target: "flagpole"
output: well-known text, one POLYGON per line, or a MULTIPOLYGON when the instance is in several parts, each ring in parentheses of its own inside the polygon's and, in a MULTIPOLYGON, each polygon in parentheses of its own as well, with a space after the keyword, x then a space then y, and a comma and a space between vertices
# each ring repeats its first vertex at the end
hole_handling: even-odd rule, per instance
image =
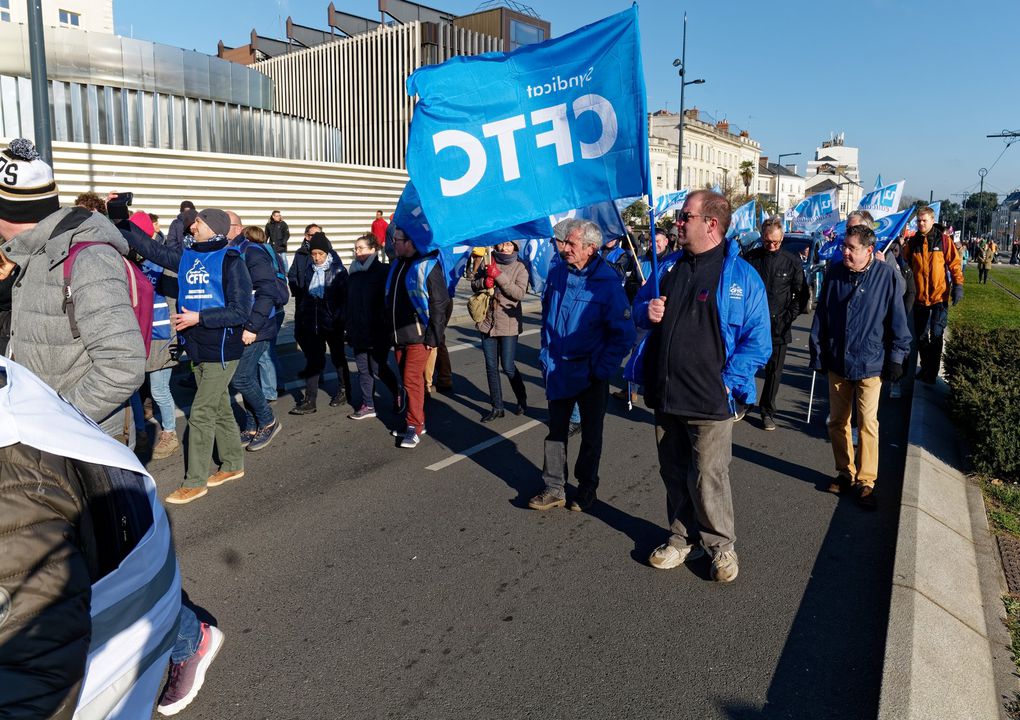
POLYGON ((650 193, 649 197, 650 203, 649 209, 650 231, 649 229, 650 236, 649 241, 652 249, 651 258, 651 279, 655 293, 654 298, 660 297, 657 253, 655 247, 655 236, 656 230, 655 221, 654 198, 650 193))

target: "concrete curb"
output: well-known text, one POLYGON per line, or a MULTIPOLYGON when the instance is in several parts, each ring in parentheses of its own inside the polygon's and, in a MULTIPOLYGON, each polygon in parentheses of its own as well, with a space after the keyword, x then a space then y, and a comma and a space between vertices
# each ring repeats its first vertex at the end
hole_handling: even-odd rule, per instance
POLYGON ((1004 701, 1012 699, 1008 654, 1009 638, 1001 619, 1006 616, 1000 600, 1005 584, 994 543, 988 528, 981 490, 957 469, 957 437, 946 411, 948 388, 941 380, 935 387, 915 382, 910 420, 879 711, 879 720, 902 720, 908 718, 1004 718, 1004 701))

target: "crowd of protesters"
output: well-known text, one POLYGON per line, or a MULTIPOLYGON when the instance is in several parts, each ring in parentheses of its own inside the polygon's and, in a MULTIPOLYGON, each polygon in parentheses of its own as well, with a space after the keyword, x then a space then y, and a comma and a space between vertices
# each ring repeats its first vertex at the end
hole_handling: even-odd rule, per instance
MULTIPOLYGON (((19 192, 0 195, 0 353, 36 375, 118 443, 142 451, 150 420, 159 423, 151 458, 164 459, 180 450, 171 375, 192 383, 186 470, 181 486, 164 498, 169 504, 193 503, 212 488, 244 477, 246 452, 263 451, 284 429, 272 405, 278 391, 275 346, 291 297, 294 309, 294 337, 304 357, 303 391, 289 414, 315 414, 328 351, 337 379, 327 392, 331 408, 351 404, 350 420, 375 418, 377 398, 388 396, 403 426, 392 431, 399 448, 416 448, 426 434, 426 400, 433 389, 449 391, 452 383, 445 341, 454 290, 438 252, 422 253, 406 232, 378 213, 346 264, 320 226, 310 223, 292 255, 289 225, 275 210, 264 227, 244 224, 234 211, 183 203, 164 236, 157 216, 127 209, 128 195, 84 193, 73 208, 60 208, 51 170, 26 141, 14 141, 3 154, 19 167, 19 192), (357 367, 357 393, 350 380, 348 348, 357 367)), ((761 227, 762 246, 744 253, 728 232, 732 210, 724 196, 703 189, 689 194, 673 228, 654 232, 646 245, 634 237, 605 238, 598 224, 582 220, 566 220, 555 227, 555 251, 542 296, 540 364, 549 411, 541 480, 544 488, 527 503, 534 510, 588 511, 597 499, 605 414, 624 359, 626 388, 615 396, 633 404, 639 390, 654 415, 657 451, 666 498, 669 537, 647 560, 662 571, 709 554, 713 581, 732 582, 739 570, 729 472, 734 424, 756 405, 765 431, 775 431, 779 388, 793 323, 808 307, 811 293, 799 259, 782 251, 783 223, 771 217, 761 227), (572 490, 567 463, 569 437, 581 434, 572 490), (754 379, 765 375, 761 395, 754 379)), ((852 493, 863 507, 874 507, 878 462, 878 404, 884 382, 897 397, 913 345, 921 356, 917 379, 931 383, 938 373, 948 307, 963 298, 962 258, 930 209, 920 209, 917 233, 878 252, 870 215, 852 212, 841 254, 822 282, 810 334, 810 366, 827 380, 830 414, 827 423, 836 473, 831 492, 852 493), (851 431, 855 410, 859 439, 851 431)), ((490 406, 481 423, 505 418, 502 373, 514 394, 513 415, 528 412, 528 394, 516 361, 530 276, 517 241, 473 251, 466 273, 485 366, 490 406)), ((171 715, 192 701, 224 637, 180 604, 179 637, 170 654, 172 670, 157 709, 171 715)), ((154 497, 154 484, 137 474, 144 495, 154 497)))

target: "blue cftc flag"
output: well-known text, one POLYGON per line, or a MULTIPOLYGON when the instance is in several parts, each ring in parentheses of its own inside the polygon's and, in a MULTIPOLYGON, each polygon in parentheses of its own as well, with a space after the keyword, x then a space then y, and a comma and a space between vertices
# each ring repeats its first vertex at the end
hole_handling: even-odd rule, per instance
POLYGON ((418 95, 408 141, 407 168, 439 245, 456 244, 487 233, 599 202, 649 193, 645 90, 639 42, 637 5, 628 10, 552 40, 511 52, 452 58, 444 64, 417 69, 407 81, 408 94, 418 95))

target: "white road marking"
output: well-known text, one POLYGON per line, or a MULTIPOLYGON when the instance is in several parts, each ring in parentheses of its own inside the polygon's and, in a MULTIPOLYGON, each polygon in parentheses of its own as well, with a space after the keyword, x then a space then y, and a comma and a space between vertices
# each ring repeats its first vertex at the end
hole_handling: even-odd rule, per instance
POLYGON ((439 471, 475 454, 526 431, 543 424, 541 420, 531 420, 529 422, 484 441, 444 460, 426 467, 426 470, 435 471, 439 471))
MULTIPOLYGON (((450 347, 448 347, 448 352, 453 352, 469 348, 477 348, 481 346, 480 340, 479 342, 474 342, 464 343, 450 347)), ((539 333, 542 330, 539 328, 522 331, 518 337, 523 337, 539 333)))

